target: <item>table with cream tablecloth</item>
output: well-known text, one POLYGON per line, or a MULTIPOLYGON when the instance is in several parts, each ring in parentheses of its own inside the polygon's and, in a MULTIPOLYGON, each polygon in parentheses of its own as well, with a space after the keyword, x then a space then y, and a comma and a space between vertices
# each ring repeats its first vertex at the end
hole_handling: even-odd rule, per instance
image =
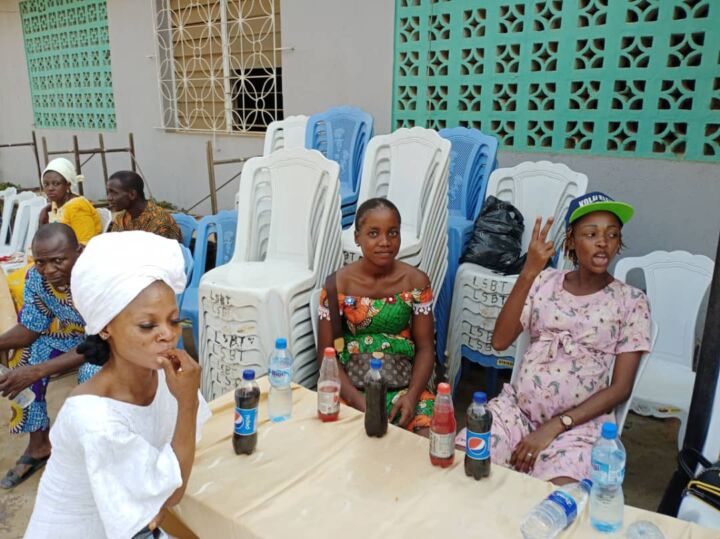
MULTIPOLYGON (((428 440, 391 425, 386 436, 380 439, 368 438, 364 431, 363 414, 343 405, 338 422, 323 424, 316 417, 316 393, 298 386, 293 387, 293 415, 291 420, 273 424, 267 420, 267 378, 260 379, 262 393, 259 415, 258 446, 252 455, 235 456, 231 442, 234 400, 230 393, 211 402, 213 416, 205 425, 187 490, 182 502, 172 511, 177 518, 202 539, 307 537, 312 539, 394 537, 449 539, 459 537, 520 538, 519 523, 525 514, 554 489, 551 484, 495 465, 489 478, 477 482, 463 474, 463 453, 457 452, 454 464, 446 469, 432 467, 428 459, 428 440)), ((639 520, 651 520, 663 530, 667 539, 718 539, 720 533, 672 518, 626 506, 625 526, 639 520)), ((586 512, 562 538, 613 537, 597 533, 591 528, 586 512)))

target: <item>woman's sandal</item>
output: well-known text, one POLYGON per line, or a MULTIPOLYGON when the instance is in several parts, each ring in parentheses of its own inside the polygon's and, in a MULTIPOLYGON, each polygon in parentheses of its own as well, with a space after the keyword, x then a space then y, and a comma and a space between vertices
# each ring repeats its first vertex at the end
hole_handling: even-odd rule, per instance
POLYGON ((28 455, 23 455, 17 460, 16 464, 23 465, 28 465, 29 469, 21 476, 17 475, 13 469, 9 470, 5 476, 0 482, 0 488, 5 489, 11 489, 17 486, 32 476, 35 472, 44 467, 50 456, 50 455, 40 458, 35 458, 28 455))

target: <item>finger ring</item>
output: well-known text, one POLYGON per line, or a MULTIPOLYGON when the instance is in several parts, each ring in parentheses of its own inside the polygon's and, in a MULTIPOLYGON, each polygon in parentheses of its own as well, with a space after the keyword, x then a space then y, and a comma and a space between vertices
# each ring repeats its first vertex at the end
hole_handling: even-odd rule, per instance
POLYGON ((528 452, 527 455, 528 458, 532 458, 533 454, 532 452, 528 452))

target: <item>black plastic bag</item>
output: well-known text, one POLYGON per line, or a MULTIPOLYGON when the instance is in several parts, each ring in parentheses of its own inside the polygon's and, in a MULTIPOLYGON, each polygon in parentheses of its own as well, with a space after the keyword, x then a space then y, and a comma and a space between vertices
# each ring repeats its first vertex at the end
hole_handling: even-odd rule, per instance
POLYGON ((472 235, 460 261, 473 263, 506 275, 519 273, 525 263, 526 254, 521 255, 521 244, 524 227, 524 219, 520 211, 511 204, 500 200, 493 196, 489 196, 485 201, 480 214, 475 223, 472 235))

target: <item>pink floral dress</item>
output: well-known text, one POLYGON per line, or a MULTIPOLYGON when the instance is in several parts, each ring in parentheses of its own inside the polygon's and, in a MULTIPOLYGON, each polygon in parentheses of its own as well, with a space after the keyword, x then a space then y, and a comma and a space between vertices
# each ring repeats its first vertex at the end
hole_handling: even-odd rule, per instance
MULTIPOLYGON (((491 437, 491 458, 494 463, 507 466, 514 447, 527 435, 549 420, 579 405, 594 394, 608 386, 616 355, 626 352, 648 351, 650 347, 650 315, 646 297, 641 291, 616 279, 599 292, 583 296, 575 296, 562 288, 566 272, 548 268, 537 277, 528 295, 521 317, 523 327, 530 330, 531 342, 521 363, 515 385, 505 384, 499 396, 487 403, 494 416, 491 437)), ((530 474, 544 480, 565 476, 580 480, 590 476, 590 455, 592 446, 598 437, 603 421, 615 421, 613 414, 606 414, 561 434, 539 455, 530 474)))

